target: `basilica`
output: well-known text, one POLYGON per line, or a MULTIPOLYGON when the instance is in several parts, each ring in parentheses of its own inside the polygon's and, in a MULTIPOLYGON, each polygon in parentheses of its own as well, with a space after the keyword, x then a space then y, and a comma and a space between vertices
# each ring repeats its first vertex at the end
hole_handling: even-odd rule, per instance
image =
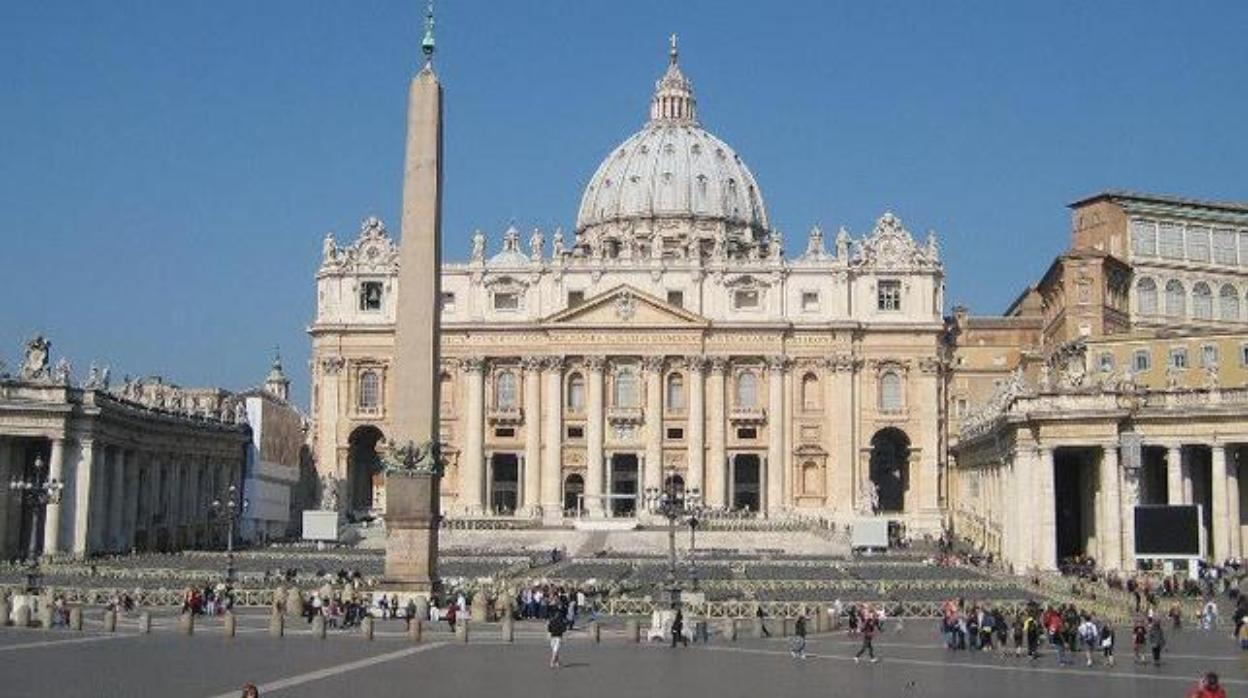
MULTIPOLYGON (((918 241, 893 213, 883 212, 870 232, 810 230, 800 255, 788 259, 780 232, 770 224, 762 187, 739 154, 703 126, 691 81, 683 74, 674 38, 666 70, 656 83, 644 126, 608 151, 584 190, 573 231, 507 230, 494 240, 477 230, 466 262, 444 264, 441 281, 441 440, 445 445, 444 510, 451 516, 505 516, 556 522, 568 518, 632 517, 644 506, 645 494, 670 485, 697 496, 707 509, 749 516, 842 519, 883 512, 917 530, 938 530, 943 457, 942 358, 944 273, 934 233, 918 241)), ((395 431, 393 372, 398 275, 398 245, 380 221, 371 217, 348 245, 326 236, 318 274, 316 316, 310 327, 313 347, 313 444, 319 473, 335 482, 346 508, 359 514, 381 505, 375 481, 377 449, 395 431)))

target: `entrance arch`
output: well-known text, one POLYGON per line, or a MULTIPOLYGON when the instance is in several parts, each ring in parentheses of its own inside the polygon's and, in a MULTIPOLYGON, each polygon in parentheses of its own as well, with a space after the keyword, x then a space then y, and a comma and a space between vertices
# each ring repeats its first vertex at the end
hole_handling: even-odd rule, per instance
POLYGON ((871 440, 870 472, 869 476, 878 496, 877 512, 902 513, 905 509, 905 496, 909 486, 909 462, 910 440, 904 432, 896 428, 890 427, 878 431, 871 440))
POLYGON ((346 475, 345 509, 349 514, 356 513, 367 516, 373 506, 373 476, 380 472, 380 459, 376 450, 377 444, 385 437, 376 426, 367 425, 359 427, 353 431, 349 439, 349 451, 346 475))
POLYGON ((677 497, 683 498, 685 490, 685 482, 682 476, 678 474, 671 474, 665 477, 664 484, 664 492, 675 492, 677 497))
POLYGON ((564 487, 563 508, 565 512, 575 512, 578 507, 578 501, 584 490, 584 481, 582 475, 573 473, 567 476, 564 481, 564 487))
POLYGON ((732 508, 736 510, 745 510, 751 513, 759 513, 761 502, 761 458, 756 454, 743 453, 735 455, 732 460, 731 492, 731 500, 732 508))

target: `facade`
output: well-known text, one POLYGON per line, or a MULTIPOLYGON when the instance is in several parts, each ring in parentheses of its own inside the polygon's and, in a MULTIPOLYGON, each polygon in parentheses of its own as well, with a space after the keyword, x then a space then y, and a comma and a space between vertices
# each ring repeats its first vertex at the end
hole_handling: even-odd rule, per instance
POLYGON ((284 374, 279 357, 275 360, 263 386, 240 394, 250 428, 250 440, 247 446, 243 490, 247 505, 242 517, 240 536, 246 541, 259 542, 298 536, 299 513, 309 502, 299 502, 298 492, 305 462, 309 460, 305 442, 306 419, 288 401, 289 381, 284 374))
POLYGON ((64 486, 42 510, 11 487, 0 498, 0 552, 9 559, 29 553, 82 555, 152 549, 170 550, 211 544, 222 536, 211 517, 210 502, 232 483, 240 483, 249 431, 245 414, 229 394, 219 390, 185 390, 158 380, 126 381, 120 386, 110 386, 108 372, 93 366, 85 381, 76 384, 64 358, 54 367, 49 365, 50 342, 38 336, 27 343, 25 358, 16 375, 8 375, 0 364, 0 483, 22 480, 56 481, 64 486))
MULTIPOLYGON (((493 255, 482 232, 475 233, 468 261, 442 265, 440 428, 449 467, 443 481, 444 510, 455 516, 505 515, 556 521, 567 515, 632 516, 645 489, 670 483, 698 491, 707 507, 772 516, 815 515, 841 519, 882 512, 922 531, 938 528, 944 441, 942 346, 943 268, 934 234, 920 243, 888 212, 861 238, 842 229, 830 240, 813 228, 800 255, 786 259, 781 234, 770 225, 760 185, 739 155, 700 125, 691 82, 683 75, 673 43, 668 69, 656 85, 647 124, 609 153, 585 187, 573 232, 507 229, 493 255)), ((378 446, 395 435, 395 320, 400 294, 397 246, 380 221, 369 218, 353 242, 341 247, 327 235, 317 279, 317 312, 309 329, 313 350, 312 447, 320 476, 331 478, 342 508, 361 514, 372 508, 378 446)))
POLYGON ((1023 293, 1003 318, 975 318, 956 313, 949 332, 950 399, 972 404, 963 414, 954 409, 949 507, 952 528, 1020 568, 1054 568, 1065 558, 1090 556, 1109 569, 1136 567, 1133 507, 1138 504, 1201 504, 1209 556, 1219 560, 1243 556, 1241 464, 1248 455, 1248 318, 1242 312, 1248 272, 1241 263, 1241 245, 1248 245, 1248 206, 1111 192, 1073 203, 1072 249, 1058 258, 1040 282, 1023 293), (1034 507, 1013 506, 1018 501, 1037 501, 1034 507))

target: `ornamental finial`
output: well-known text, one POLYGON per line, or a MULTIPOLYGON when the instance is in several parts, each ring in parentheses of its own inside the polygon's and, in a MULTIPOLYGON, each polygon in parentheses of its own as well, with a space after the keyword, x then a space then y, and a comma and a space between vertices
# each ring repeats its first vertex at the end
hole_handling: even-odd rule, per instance
POLYGON ((426 13, 425 32, 421 44, 421 48, 425 58, 426 64, 431 64, 435 48, 434 27, 435 25, 433 4, 433 0, 429 0, 426 13))
POLYGON ((678 62, 678 57, 677 34, 673 33, 670 37, 670 46, 669 53, 670 63, 674 65, 678 62))

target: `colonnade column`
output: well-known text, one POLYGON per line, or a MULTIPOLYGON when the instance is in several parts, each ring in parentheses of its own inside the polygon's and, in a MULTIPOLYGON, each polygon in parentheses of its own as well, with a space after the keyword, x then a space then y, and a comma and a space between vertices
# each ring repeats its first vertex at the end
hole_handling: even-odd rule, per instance
POLYGON ((663 382, 664 358, 660 356, 644 357, 643 364, 646 384, 645 445, 645 455, 643 481, 643 488, 660 488, 663 484, 663 453, 664 419, 663 382))
POLYGON ((124 531, 125 475, 128 451, 117 448, 111 476, 112 483, 108 508, 107 539, 104 546, 115 552, 120 552, 124 550, 124 531))
MULTIPOLYGON (((170 548, 174 550, 178 549, 180 545, 180 534, 182 513, 182 474, 183 468, 182 459, 186 457, 181 454, 172 454, 170 468, 170 482, 169 511, 167 519, 167 526, 169 533, 170 548)), ((237 496, 240 501, 243 495, 242 484, 239 482, 237 496)))
POLYGON ((601 515, 603 509, 600 497, 603 493, 604 473, 604 375, 605 361, 603 357, 586 357, 585 362, 587 376, 588 408, 586 428, 587 453, 586 464, 586 480, 584 484, 585 502, 588 513, 593 516, 601 515))
POLYGON ((709 438, 708 461, 705 466, 706 476, 705 489, 707 505, 713 508, 725 508, 729 506, 727 491, 727 473, 725 431, 726 406, 725 383, 725 375, 727 368, 727 359, 723 357, 710 358, 710 371, 707 383, 707 391, 709 422, 709 438))
MULTIPOLYGON (((9 517, 10 507, 19 501, 10 492, 6 490, 0 493, 0 558, 8 559, 13 554, 8 545, 9 533, 9 517)), ((11 440, 0 437, 0 490, 4 490, 17 474, 13 470, 14 459, 11 440)))
POLYGON ((1184 481, 1182 463, 1182 447, 1178 445, 1172 445, 1167 448, 1166 460, 1167 472, 1167 500, 1169 505, 1178 505, 1184 503, 1183 485, 1184 481))
POLYGON ((766 501, 762 510, 768 515, 778 514, 783 507, 783 486, 785 473, 784 454, 784 377, 786 360, 784 356, 769 357, 767 364, 769 381, 767 425, 768 425, 768 453, 766 475, 766 501))
POLYGON ((1134 511, 1140 500, 1140 483, 1141 467, 1120 470, 1121 486, 1120 490, 1121 524, 1121 566, 1124 571, 1130 571, 1136 569, 1135 548, 1135 524, 1134 511))
POLYGON ((686 358, 688 382, 688 398, 687 402, 688 420, 686 431, 688 487, 702 490, 705 503, 709 502, 704 483, 705 451, 705 393, 704 376, 705 360, 697 355, 686 358))
POLYGON ((1230 556, 1230 523, 1228 509, 1228 501, 1226 447, 1221 443, 1211 444, 1211 493, 1212 548, 1214 560, 1219 564, 1230 556))
POLYGON ((562 511, 561 485, 562 481, 562 379, 563 358, 559 357, 549 357, 545 364, 544 412, 545 422, 544 457, 542 465, 541 490, 541 500, 544 516, 548 519, 558 518, 562 511))
POLYGON ((1032 559, 1039 569, 1051 571, 1057 569, 1056 532, 1056 513, 1054 461, 1054 449, 1050 447, 1040 447, 1038 457, 1033 463, 1035 480, 1034 500, 1039 508, 1038 525, 1035 535, 1036 548, 1032 559))
MULTIPOLYGON (((52 554, 60 551, 60 538, 62 499, 63 491, 51 498, 45 509, 44 540, 43 554, 52 554)), ((48 481, 55 480, 64 484, 64 451, 65 443, 63 437, 54 437, 51 441, 51 449, 49 462, 48 481)))
POLYGON ((1098 531, 1098 538, 1103 539, 1102 554, 1103 566, 1107 569, 1118 568, 1123 561, 1122 524, 1124 513, 1122 505, 1118 451, 1116 445, 1103 445, 1100 467, 1102 499, 1104 506, 1104 516, 1102 520, 1105 527, 1103 531, 1098 531))
POLYGON ((1242 452, 1237 448, 1233 457, 1227 465, 1227 506, 1229 525, 1230 556, 1236 558, 1242 558, 1240 507, 1240 491, 1239 486, 1240 456, 1242 452))
POLYGON ((460 365, 467 374, 467 389, 468 393, 466 433, 463 452, 465 460, 460 464, 459 481, 459 507, 464 514, 481 514, 484 510, 483 492, 484 462, 484 380, 485 360, 480 357, 469 357, 460 365))
POLYGON ((532 517, 540 506, 541 482, 541 371, 546 361, 541 357, 529 357, 524 362, 524 404, 525 444, 523 474, 523 510, 532 517))
POLYGON ((89 552, 88 548, 91 518, 91 497, 92 479, 95 469, 95 451, 93 441, 88 438, 79 441, 79 453, 75 469, 73 537, 73 553, 77 556, 84 556, 89 552))

